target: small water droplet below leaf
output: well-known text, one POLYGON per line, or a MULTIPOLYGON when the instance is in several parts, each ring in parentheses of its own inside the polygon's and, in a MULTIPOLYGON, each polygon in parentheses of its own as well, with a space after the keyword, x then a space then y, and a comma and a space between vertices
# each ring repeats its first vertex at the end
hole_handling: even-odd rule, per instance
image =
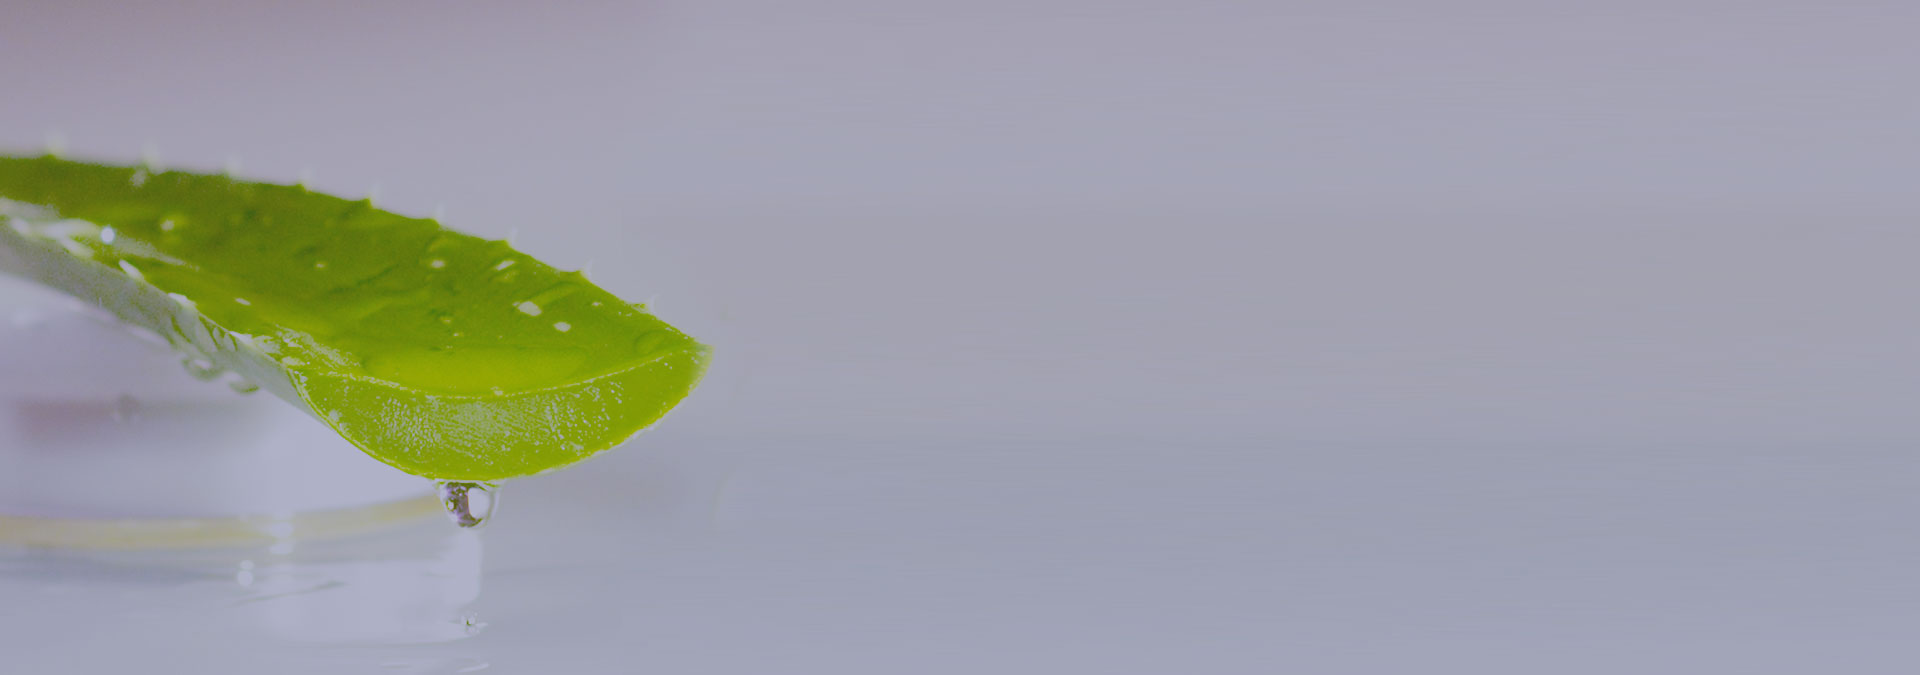
POLYGON ((497 486, 489 483, 449 481, 438 483, 438 491, 443 505, 452 521, 458 526, 464 528, 474 528, 484 525, 490 517, 497 503, 497 486))

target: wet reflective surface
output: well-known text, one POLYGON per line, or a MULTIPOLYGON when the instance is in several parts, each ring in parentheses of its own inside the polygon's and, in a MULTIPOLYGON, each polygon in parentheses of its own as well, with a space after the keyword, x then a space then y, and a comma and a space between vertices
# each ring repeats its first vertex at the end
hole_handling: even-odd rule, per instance
POLYGON ((1489 672, 1618 673, 1653 659, 1686 664, 1691 672, 1819 672, 1820 663, 1870 664, 1904 649, 1919 613, 1910 567, 1920 545, 1899 534, 1916 508, 1920 463, 1896 449, 1706 447, 1689 453, 1617 446, 1499 447, 1335 444, 914 442, 757 443, 701 441, 664 428, 659 436, 579 468, 512 483, 513 503, 482 530, 461 530, 433 511, 408 527, 375 536, 212 552, 85 554, 8 550, 0 555, 0 640, 10 672, 321 673, 570 673, 1270 673, 1289 663, 1328 673, 1457 672, 1421 664, 1500 663, 1489 672))
MULTIPOLYGON (((9 650, 47 668, 134 662, 131 650, 183 651, 184 662, 216 671, 271 654, 313 653, 315 647, 350 651, 311 661, 319 673, 323 664, 351 665, 348 654, 398 645, 420 645, 458 641, 478 634, 486 625, 470 611, 482 590, 483 548, 477 531, 453 528, 438 519, 416 518, 412 523, 375 534, 323 541, 289 540, 266 546, 217 549, 118 551, 0 548, 0 596, 7 599, 10 634, 32 636, 33 648, 9 650), (110 643, 115 649, 103 652, 81 649, 85 645, 110 643)), ((412 672, 454 672, 417 659, 412 672)), ((449 665, 484 663, 473 658, 435 657, 449 665)))
MULTIPOLYGON (((411 673, 849 672, 1016 672, 1021 664, 1064 673, 1082 667, 1120 673, 1128 663, 1161 667, 1252 637, 1265 592, 1245 586, 1267 567, 1256 556, 1234 561, 1229 554, 1254 548, 1221 534, 1248 531, 1264 513, 1207 516, 1231 495, 1183 507, 1116 471, 1097 469, 1098 452, 1071 463, 1031 464, 1031 449, 960 443, 939 445, 718 443, 662 432, 635 446, 575 469, 513 482, 513 502, 482 529, 461 529, 436 512, 385 532, 319 541, 292 538, 262 546, 210 550, 86 552, 0 548, 0 628, 10 672, 270 672, 278 674, 411 673), (1171 627, 1181 633, 1155 642, 1152 635, 1171 627)), ((1160 485, 1192 484, 1198 473, 1168 465, 1152 471, 1160 485)), ((1257 487, 1243 472, 1226 472, 1221 488, 1257 487)))

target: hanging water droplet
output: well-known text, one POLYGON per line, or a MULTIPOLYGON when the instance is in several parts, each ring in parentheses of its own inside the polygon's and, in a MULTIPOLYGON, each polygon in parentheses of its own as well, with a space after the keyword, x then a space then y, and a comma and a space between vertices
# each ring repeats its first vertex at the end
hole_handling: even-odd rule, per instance
POLYGON ((472 528, 482 526, 491 515, 497 502, 497 486, 488 483, 448 481, 439 483, 438 488, 442 503, 453 522, 458 526, 464 528, 472 528))
POLYGON ((232 390, 241 394, 249 394, 259 390, 260 386, 252 381, 244 378, 237 378, 230 381, 229 385, 232 390))

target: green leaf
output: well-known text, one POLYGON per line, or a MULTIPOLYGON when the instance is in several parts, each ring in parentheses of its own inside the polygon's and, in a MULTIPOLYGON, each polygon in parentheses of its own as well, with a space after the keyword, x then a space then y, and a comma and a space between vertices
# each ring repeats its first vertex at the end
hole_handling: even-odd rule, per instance
POLYGON ((237 181, 229 177, 89 164, 50 157, 0 159, 0 268, 64 291, 168 340, 201 375, 232 371, 313 415, 371 456, 410 473, 441 480, 494 481, 553 470, 613 447, 657 421, 698 384, 711 350, 653 316, 595 286, 577 272, 561 272, 504 244, 446 230, 433 220, 406 217, 294 186, 237 181))

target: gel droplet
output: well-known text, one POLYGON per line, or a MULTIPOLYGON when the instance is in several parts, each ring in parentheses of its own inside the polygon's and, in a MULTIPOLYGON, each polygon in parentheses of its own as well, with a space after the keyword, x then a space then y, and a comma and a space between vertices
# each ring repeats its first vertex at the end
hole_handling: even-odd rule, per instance
POLYGON ((491 515, 497 502, 497 486, 488 483, 447 481, 438 484, 439 495, 450 518, 457 526, 464 528, 474 528, 484 525, 491 515))

